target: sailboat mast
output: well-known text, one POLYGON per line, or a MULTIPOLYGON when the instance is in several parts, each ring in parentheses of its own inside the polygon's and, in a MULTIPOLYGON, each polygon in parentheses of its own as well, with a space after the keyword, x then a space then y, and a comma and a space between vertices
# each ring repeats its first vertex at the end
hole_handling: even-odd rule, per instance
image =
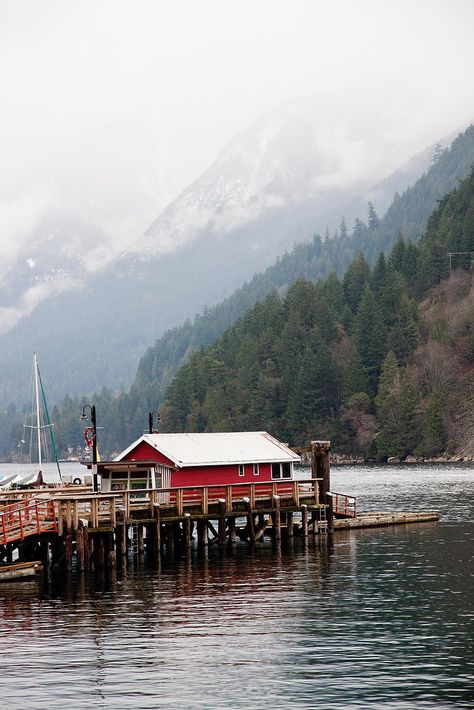
POLYGON ((38 461, 40 467, 42 463, 41 438, 41 431, 40 408, 39 387, 38 368, 37 357, 35 352, 33 356, 34 362, 34 377, 35 391, 36 409, 37 429, 38 451, 38 461))

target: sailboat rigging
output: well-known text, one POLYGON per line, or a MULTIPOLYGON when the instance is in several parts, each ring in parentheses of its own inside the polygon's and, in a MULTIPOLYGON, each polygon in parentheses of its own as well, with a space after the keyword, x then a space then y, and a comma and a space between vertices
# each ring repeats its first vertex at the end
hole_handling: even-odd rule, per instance
POLYGON ((33 388, 34 392, 33 396, 34 400, 33 406, 29 408, 30 414, 24 424, 24 431, 29 430, 30 436, 25 436, 20 441, 19 446, 21 459, 23 452, 23 447, 27 443, 25 439, 29 438, 29 462, 33 463, 34 456, 33 451, 36 450, 36 458, 40 471, 45 459, 45 453, 49 451, 53 454, 49 457, 54 459, 60 481, 62 477, 53 432, 53 426, 50 419, 36 353, 33 353, 33 388), (33 423, 27 423, 28 420, 33 423), (50 451, 49 442, 51 447, 50 451))

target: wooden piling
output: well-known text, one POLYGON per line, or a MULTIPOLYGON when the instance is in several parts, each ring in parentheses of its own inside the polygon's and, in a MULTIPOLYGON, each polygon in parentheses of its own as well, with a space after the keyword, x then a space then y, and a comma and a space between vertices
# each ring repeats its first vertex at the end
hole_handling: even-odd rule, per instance
POLYGON ((190 549, 192 544, 191 533, 191 518, 189 513, 185 513, 183 523, 183 527, 184 545, 187 552, 190 549))
POLYGON ((161 515, 159 506, 157 505, 154 510, 154 517, 155 521, 154 525, 155 535, 155 552, 159 557, 161 550, 161 515))
POLYGON ((116 553, 114 536, 114 532, 105 533, 106 557, 106 562, 108 567, 112 569, 116 567, 116 553))
POLYGON ((224 545, 226 542, 226 499, 219 499, 218 503, 219 507, 218 530, 218 541, 219 545, 224 545))
POLYGON ((209 542, 208 537, 208 526, 206 520, 201 519, 197 521, 197 524, 198 548, 208 547, 209 542))
POLYGON ((318 482, 319 503, 329 505, 326 511, 327 529, 328 535, 334 535, 334 519, 332 501, 332 497, 330 494, 330 465, 329 461, 330 445, 330 441, 311 441, 312 467, 312 478, 321 478, 322 480, 318 482))
POLYGON ((276 543, 279 543, 281 540, 281 519, 280 500, 280 496, 274 494, 273 499, 273 504, 274 508, 273 517, 273 538, 276 543))
POLYGON ((72 528, 68 527, 66 532, 64 545, 65 547, 64 551, 65 557, 65 564, 68 571, 72 571, 72 553, 73 549, 72 542, 73 544, 72 528))
POLYGON ((228 520, 229 542, 232 546, 236 544, 236 524, 235 517, 231 516, 228 520))
POLYGON ((94 542, 94 558, 99 568, 100 567, 104 567, 105 559, 104 539, 102 534, 99 533, 95 535, 94 542))
POLYGON ((128 527, 124 519, 123 519, 121 523, 117 525, 116 534, 117 546, 120 556, 125 557, 127 556, 128 548, 127 550, 128 534, 128 527))
POLYGON ((88 569, 92 568, 92 558, 91 539, 91 535, 90 537, 87 527, 84 530, 84 559, 85 569, 88 569))
POLYGON ((252 503, 249 497, 244 497, 243 499, 246 505, 247 511, 247 531, 250 544, 254 545, 256 541, 255 534, 255 528, 253 516, 252 503))
POLYGON ((303 540, 305 547, 308 543, 308 512, 307 505, 303 505, 301 508, 302 522, 302 534, 303 540))
POLYGON ((76 531, 76 542, 77 564, 79 570, 84 570, 85 564, 85 555, 84 534, 84 530, 81 524, 76 531))
POLYGON ((139 554, 143 554, 144 550, 144 527, 141 523, 137 525, 137 542, 138 550, 139 554))

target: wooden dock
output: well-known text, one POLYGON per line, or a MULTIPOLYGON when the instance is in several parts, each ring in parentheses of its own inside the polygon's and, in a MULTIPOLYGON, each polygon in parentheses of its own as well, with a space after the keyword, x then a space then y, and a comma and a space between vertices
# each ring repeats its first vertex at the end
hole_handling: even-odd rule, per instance
POLYGON ((429 512, 366 512, 360 513, 354 518, 349 518, 335 519, 334 524, 335 530, 378 527, 435 521, 439 521, 439 513, 435 511, 429 512))
POLYGON ((238 539, 253 547, 268 536, 277 547, 283 539, 292 540, 296 535, 304 546, 322 533, 329 541, 336 530, 437 520, 437 513, 361 513, 357 511, 355 498, 330 492, 329 463, 329 442, 312 442, 312 477, 304 480, 283 480, 186 487, 122 490, 95 493, 83 486, 48 489, 13 490, 0 492, 0 569, 6 569, 14 560, 24 564, 39 560, 45 567, 49 564, 71 570, 74 562, 79 570, 105 566, 125 566, 129 560, 146 552, 159 560, 162 555, 190 555, 194 547, 204 550, 212 546, 236 545, 238 539))
POLYGON ((79 568, 121 564, 129 554, 140 554, 146 549, 157 554, 162 552, 189 551, 196 540, 198 547, 233 544, 239 539, 252 545, 270 534, 278 545, 282 535, 292 537, 295 530, 307 539, 310 534, 319 534, 319 523, 327 518, 328 503, 320 503, 322 478, 303 480, 145 490, 127 490, 108 493, 76 492, 72 489, 11 491, 0 496, 9 499, 0 508, 0 562, 12 563, 13 550, 17 549, 21 562, 33 555, 46 562, 51 554, 53 564, 71 569, 74 555, 79 568), (295 514, 302 520, 299 527, 294 524, 295 514))

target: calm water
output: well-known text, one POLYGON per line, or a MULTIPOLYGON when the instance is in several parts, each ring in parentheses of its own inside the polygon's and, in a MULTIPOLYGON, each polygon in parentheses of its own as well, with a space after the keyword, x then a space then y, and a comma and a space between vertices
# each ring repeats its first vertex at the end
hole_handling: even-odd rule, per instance
POLYGON ((343 710, 347 708, 410 709, 474 708, 474 469, 466 467, 333 468, 331 489, 359 496, 360 506, 367 510, 441 510, 441 522, 337 533, 331 551, 324 544, 304 550, 298 545, 277 555, 268 543, 251 555, 243 545, 232 554, 212 548, 207 559, 182 560, 176 567, 163 562, 160 570, 147 569, 90 576, 50 577, 42 588, 33 583, 0 586, 0 638, 2 642, 1 705, 10 709, 101 708, 310 708, 343 710))

